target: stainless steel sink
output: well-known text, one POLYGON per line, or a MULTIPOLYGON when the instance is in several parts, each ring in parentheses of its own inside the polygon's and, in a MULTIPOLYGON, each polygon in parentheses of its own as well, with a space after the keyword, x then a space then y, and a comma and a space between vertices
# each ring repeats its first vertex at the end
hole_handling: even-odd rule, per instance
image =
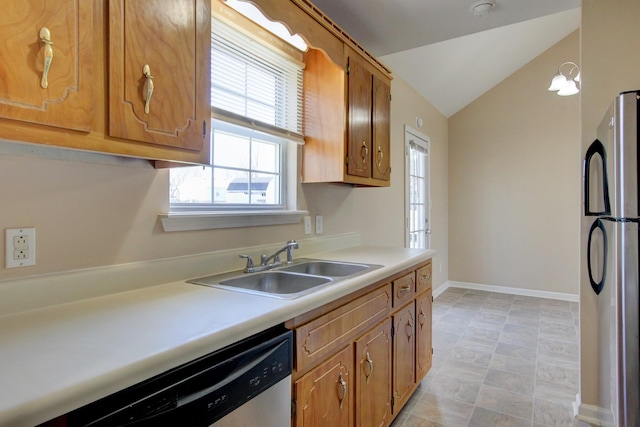
POLYGON ((258 273, 241 275, 222 280, 220 276, 210 276, 188 281, 191 283, 255 294, 287 299, 295 298, 310 292, 323 285, 331 284, 332 278, 315 275, 310 275, 281 271, 267 271, 258 273))
POLYGON ((292 264, 265 271, 254 273, 243 273, 238 271, 194 279, 187 281, 190 283, 228 290, 284 299, 293 299, 310 293, 331 285, 382 267, 381 265, 343 262, 300 258, 292 264))
POLYGON ((314 275, 334 277, 346 277, 371 269, 371 265, 350 263, 333 261, 309 260, 280 268, 280 271, 284 271, 300 273, 314 275))

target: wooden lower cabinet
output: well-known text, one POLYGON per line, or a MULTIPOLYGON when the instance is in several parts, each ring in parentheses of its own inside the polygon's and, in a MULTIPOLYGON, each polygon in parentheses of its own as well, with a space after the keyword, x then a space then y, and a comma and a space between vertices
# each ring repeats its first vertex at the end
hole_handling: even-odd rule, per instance
POLYGON ((427 291, 416 299, 416 318, 417 322, 416 327, 416 381, 420 381, 428 372, 432 365, 432 301, 432 290, 430 287, 427 291))
POLYGON ((302 427, 348 427, 352 425, 353 367, 353 347, 349 346, 293 383, 296 400, 295 425, 302 427))
POLYGON ((323 426, 388 427, 408 400, 431 367, 431 260, 374 283, 366 288, 290 320, 285 325, 295 331, 296 342, 294 359, 296 364, 293 374, 293 387, 294 411, 292 422, 293 427, 323 426), (395 296, 395 289, 408 285, 410 289, 403 292, 400 300, 395 296))
POLYGON ((387 426, 392 419, 391 404, 392 350, 391 319, 387 320, 360 338, 355 343, 356 367, 356 401, 355 425, 361 427, 378 427, 387 426))
POLYGON ((416 347, 415 330, 415 303, 412 301, 393 315, 393 325, 394 329, 393 344, 393 355, 394 359, 393 370, 393 413, 396 415, 408 400, 414 390, 416 385, 415 368, 415 351, 416 347))

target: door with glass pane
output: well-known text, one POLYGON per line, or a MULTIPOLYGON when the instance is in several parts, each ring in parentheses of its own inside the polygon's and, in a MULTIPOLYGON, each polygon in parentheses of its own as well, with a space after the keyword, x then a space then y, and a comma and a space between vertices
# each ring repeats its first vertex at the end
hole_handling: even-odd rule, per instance
POLYGON ((405 220, 406 230, 405 246, 411 248, 430 248, 430 236, 431 232, 430 223, 429 146, 429 138, 412 129, 406 127, 405 132, 406 180, 406 216, 405 220))

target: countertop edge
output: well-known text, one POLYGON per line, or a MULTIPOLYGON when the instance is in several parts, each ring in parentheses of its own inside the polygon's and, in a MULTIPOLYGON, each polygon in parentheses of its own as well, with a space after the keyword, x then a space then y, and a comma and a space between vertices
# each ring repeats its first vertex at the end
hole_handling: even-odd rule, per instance
MULTIPOLYGON (((272 302, 273 307, 246 321, 238 322, 180 343, 120 368, 75 383, 59 389, 51 394, 38 394, 34 390, 32 398, 4 409, 0 403, 0 425, 28 426, 41 423, 134 384, 211 352, 213 348, 218 349, 259 332, 264 329, 284 322, 365 287, 392 275, 433 258, 436 252, 432 250, 419 250, 371 246, 357 246, 313 254, 312 258, 357 262, 368 262, 381 264, 380 260, 386 255, 393 253, 393 261, 386 264, 381 268, 360 276, 347 280, 340 284, 294 300, 289 300, 279 303, 272 302)), ((128 292, 150 292, 167 288, 183 287, 185 281, 178 281, 149 287, 145 290, 137 289, 66 303, 74 306, 99 302, 103 299, 125 297, 128 292)), ((47 307, 17 314, 23 316, 37 316, 39 311, 50 309, 47 307)), ((260 301, 255 299, 264 297, 252 297, 250 301, 260 301)))

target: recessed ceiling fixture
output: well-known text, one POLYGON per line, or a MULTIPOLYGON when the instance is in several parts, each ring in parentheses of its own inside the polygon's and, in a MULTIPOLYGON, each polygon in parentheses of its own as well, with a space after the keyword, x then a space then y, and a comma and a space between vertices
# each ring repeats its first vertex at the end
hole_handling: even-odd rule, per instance
POLYGON ((471 10, 473 14, 477 17, 481 17, 486 15, 490 13, 495 7, 495 1, 491 0, 482 0, 475 3, 471 6, 471 10))
POLYGON ((570 62, 563 62, 558 68, 557 72, 552 79, 551 86, 547 89, 550 91, 556 91, 559 96, 570 96, 579 93, 578 83, 580 82, 580 69, 577 64, 570 62), (561 71, 561 68, 566 65, 571 67, 566 77, 561 71), (570 76, 574 74, 573 78, 570 76))

